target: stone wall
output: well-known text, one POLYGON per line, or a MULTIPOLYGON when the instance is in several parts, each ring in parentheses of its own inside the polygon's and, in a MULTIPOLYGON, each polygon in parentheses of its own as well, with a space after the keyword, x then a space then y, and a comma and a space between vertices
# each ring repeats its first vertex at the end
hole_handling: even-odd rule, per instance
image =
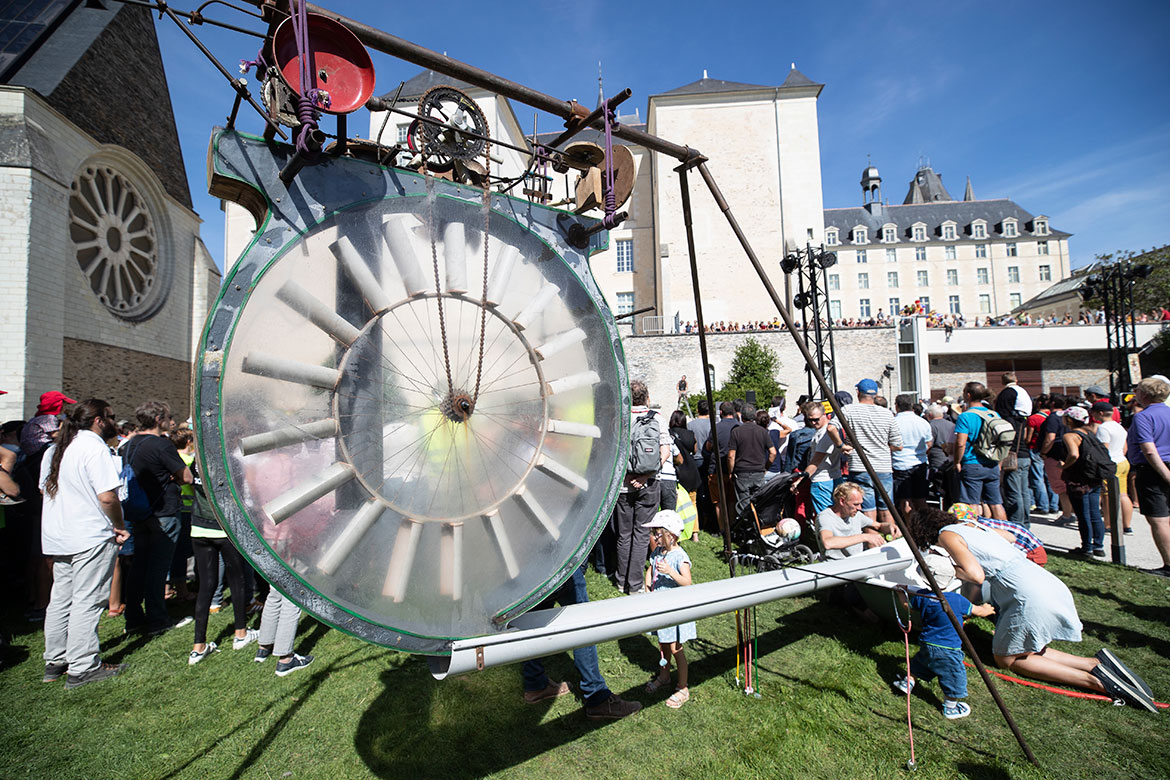
MULTIPOLYGON (((698 335, 693 334, 625 337, 623 343, 631 377, 646 380, 651 393, 651 403, 670 408, 674 406, 677 382, 684 373, 687 377, 690 393, 702 393, 703 374, 698 335)), ((837 386, 852 393, 857 382, 864 378, 872 378, 881 384, 883 394, 892 400, 899 382, 896 335, 894 328, 857 328, 833 330, 837 367, 837 386), (882 377, 887 363, 896 366, 890 377, 882 377)), ((790 400, 808 392, 803 360, 790 334, 784 331, 750 333, 716 333, 708 335, 709 358, 715 369, 716 389, 726 381, 736 349, 750 336, 775 350, 780 359, 779 381, 787 385, 790 400)), ((1018 359, 1038 358, 1041 362, 1043 387, 1076 385, 1082 388, 1092 385, 1109 386, 1105 350, 1069 350, 1062 352, 1012 352, 1011 357, 1018 359)), ((996 345, 989 343, 987 352, 951 355, 923 356, 929 362, 930 388, 958 397, 965 381, 986 381, 986 359, 997 357, 996 345)), ((1003 334, 989 334, 989 341, 1003 334)))
MULTIPOLYGON (((675 388, 681 375, 686 374, 691 394, 703 391, 703 370, 698 336, 694 334, 670 334, 672 335, 627 337, 623 342, 631 377, 647 381, 652 403, 673 408, 677 393, 675 388)), ((882 377, 885 364, 897 365, 896 334, 894 328, 835 329, 834 340, 838 369, 838 387, 851 389, 864 377, 883 381, 883 395, 895 396, 897 373, 887 380, 882 377)), ((792 400, 807 392, 805 364, 790 334, 786 330, 754 333, 716 333, 707 335, 710 363, 714 366, 716 387, 726 381, 736 349, 750 336, 775 350, 780 360, 779 382, 786 383, 792 400)))
POLYGON ((109 401, 119 419, 133 419, 135 407, 149 398, 168 402, 177 421, 186 419, 190 414, 191 366, 186 362, 110 345, 69 338, 64 338, 63 385, 60 389, 68 396, 80 401, 94 396, 109 401))
MULTIPOLYGON (((1042 375, 1042 388, 1046 392, 1053 386, 1077 386, 1081 388, 1096 385, 1109 388, 1106 350, 1086 350, 1060 353, 1011 353, 1013 359, 1040 359, 1042 375)), ((986 359, 995 355, 942 355, 930 358, 930 379, 932 390, 944 389, 947 395, 959 397, 964 383, 973 380, 986 382, 986 359)))

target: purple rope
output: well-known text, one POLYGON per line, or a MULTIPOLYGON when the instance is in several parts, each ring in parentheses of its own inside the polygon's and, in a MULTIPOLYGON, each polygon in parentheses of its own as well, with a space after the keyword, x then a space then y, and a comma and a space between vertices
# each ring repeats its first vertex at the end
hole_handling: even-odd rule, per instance
MULTIPOLYGON (((300 68, 300 77, 301 93, 298 97, 297 106, 298 119, 301 124, 296 136, 296 149, 302 154, 312 157, 316 155, 318 150, 311 148, 308 142, 311 135, 317 128, 317 114, 315 109, 321 95, 315 84, 315 75, 310 63, 311 53, 309 46, 307 11, 307 3, 303 0, 292 0, 293 12, 290 17, 293 28, 300 68)), ((326 96, 324 105, 328 106, 328 96, 326 96)))
MULTIPOLYGON (((612 127, 615 120, 613 110, 607 104, 604 111, 605 135, 606 182, 605 201, 605 215, 603 222, 606 228, 611 229, 616 226, 615 214, 616 210, 616 198, 614 182, 612 127)), ((604 104, 604 97, 602 93, 601 98, 604 104)))

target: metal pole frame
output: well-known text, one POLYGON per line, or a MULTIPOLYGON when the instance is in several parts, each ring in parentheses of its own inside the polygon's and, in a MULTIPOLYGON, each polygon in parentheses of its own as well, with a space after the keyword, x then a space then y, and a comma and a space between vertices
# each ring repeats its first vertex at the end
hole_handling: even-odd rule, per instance
MULTIPOLYGON (((1026 757, 1035 765, 1039 764, 1011 715, 958 618, 954 614, 916 544, 908 533, 904 520, 875 473, 810 351, 797 333, 791 316, 734 216, 705 163, 706 158, 696 150, 675 144, 648 133, 619 125, 613 128, 613 134, 623 139, 677 159, 684 164, 678 168, 683 196, 694 291, 698 300, 697 263, 693 249, 693 231, 689 218, 689 194, 685 171, 696 166, 713 198, 724 215, 806 362, 842 425, 843 429, 902 532, 912 542, 908 545, 922 572, 962 640, 964 646, 1026 757)), ((446 56, 310 3, 307 10, 333 19, 353 32, 363 44, 379 51, 464 81, 571 121, 579 121, 591 113, 575 102, 561 100, 446 56)), ((700 346, 706 367, 705 335, 700 319, 700 346)), ((730 517, 724 529, 725 551, 730 549, 730 517)), ((726 493, 720 477, 721 502, 726 510, 726 493)), ((705 380, 709 405, 714 403, 709 381, 705 380)), ((264 0, 248 0, 259 6, 272 7, 264 0)), ((716 458, 716 472, 722 477, 721 462, 716 458)), ((600 119, 591 124, 604 130, 600 119)), ((712 436, 716 435, 712 408, 712 436)))
MULTIPOLYGON (((1035 765, 1039 763, 1019 729, 959 620, 952 611, 939 586, 907 528, 900 512, 880 481, 830 389, 824 376, 801 338, 795 338, 795 343, 815 377, 871 479, 875 490, 879 491, 901 532, 909 541, 909 547, 923 574, 957 632, 988 690, 1028 760, 1035 765)), ((698 163, 698 169, 715 201, 725 217, 772 301, 790 331, 794 331, 794 322, 733 214, 705 163, 698 163)))
POLYGON ((692 286, 696 311, 701 358, 704 365, 704 381, 706 398, 709 406, 710 433, 707 441, 712 445, 717 483, 717 498, 723 521, 720 525, 724 543, 724 554, 727 560, 731 577, 736 575, 735 559, 731 547, 730 528, 733 518, 727 493, 722 460, 719 451, 716 429, 717 411, 713 396, 712 372, 706 370, 709 360, 695 249, 691 207, 687 173, 692 164, 685 163, 676 169, 679 175, 683 219, 687 240, 692 286))

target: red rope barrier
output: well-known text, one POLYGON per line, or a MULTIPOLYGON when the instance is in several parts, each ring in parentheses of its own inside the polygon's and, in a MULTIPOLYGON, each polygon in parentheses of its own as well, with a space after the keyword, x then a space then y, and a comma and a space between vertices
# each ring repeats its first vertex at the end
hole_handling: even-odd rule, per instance
MULTIPOLYGON (((1112 702, 1111 697, 1100 694, 1064 689, 1015 677, 995 671, 989 670, 993 674, 1002 679, 1011 682, 1071 697, 1112 702)), ((1156 707, 1166 709, 1170 708, 1170 703, 1155 702, 1153 702, 1156 707)), ((968 661, 964 660, 966 666, 973 668, 972 664, 968 661)))

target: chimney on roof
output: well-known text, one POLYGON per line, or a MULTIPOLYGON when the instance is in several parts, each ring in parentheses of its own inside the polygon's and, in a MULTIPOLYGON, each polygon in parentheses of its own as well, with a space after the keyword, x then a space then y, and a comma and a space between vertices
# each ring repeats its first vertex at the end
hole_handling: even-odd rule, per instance
POLYGON ((703 74, 702 78, 705 80, 708 79, 708 73, 707 69, 703 69, 703 74))

